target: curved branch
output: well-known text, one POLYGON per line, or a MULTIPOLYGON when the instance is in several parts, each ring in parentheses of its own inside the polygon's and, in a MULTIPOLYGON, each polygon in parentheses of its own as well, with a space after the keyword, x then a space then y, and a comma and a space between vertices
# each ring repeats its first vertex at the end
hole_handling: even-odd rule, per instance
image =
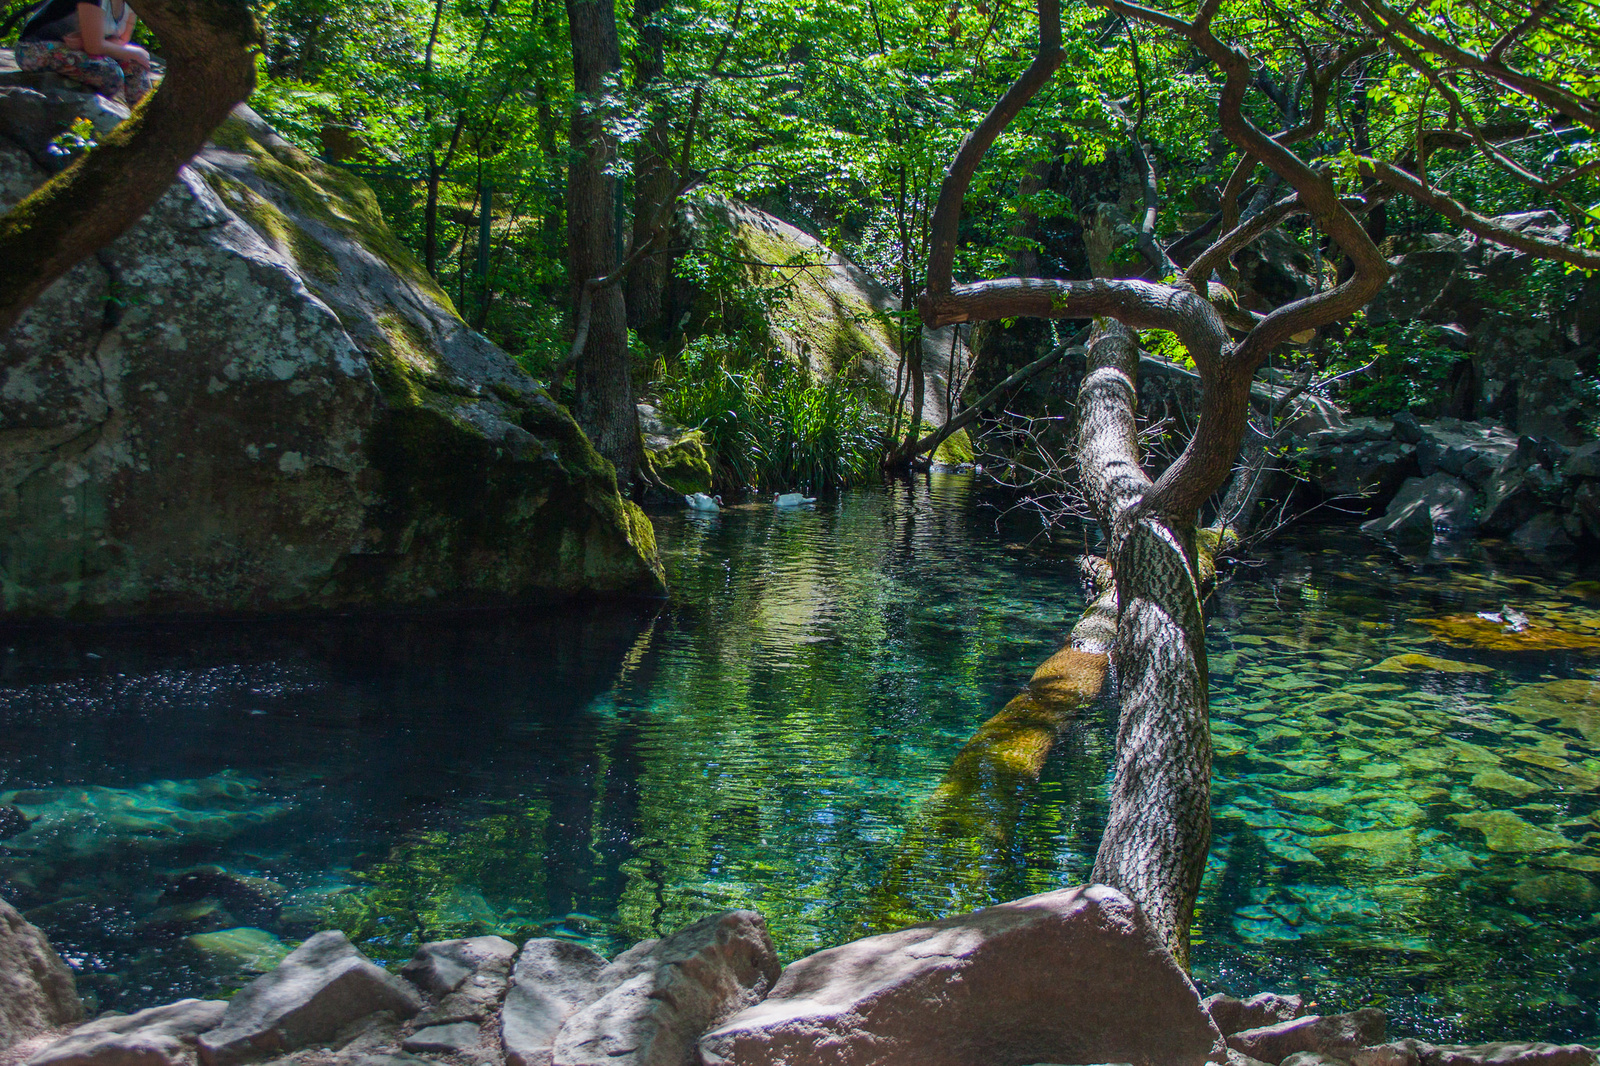
POLYGON ((1392 165, 1378 161, 1371 161, 1363 164, 1363 170, 1383 184, 1412 198, 1437 212, 1448 220, 1484 238, 1538 257, 1561 261, 1588 270, 1600 270, 1600 252, 1510 229, 1495 220, 1472 211, 1453 198, 1427 185, 1411 174, 1392 165))
POLYGON ((38 188, 0 218, 0 335, 9 330, 28 306, 81 259, 121 235, 154 205, 234 106, 246 99, 256 83, 253 51, 261 36, 247 0, 140 0, 139 12, 159 39, 168 70, 159 87, 92 150, 38 188))
POLYGON ((1349 0, 1350 5, 1368 26, 1392 44, 1400 35, 1456 67, 1475 71, 1515 91, 1596 131, 1600 131, 1600 105, 1538 78, 1520 72, 1498 60, 1483 56, 1427 33, 1379 0, 1349 0))
POLYGON ((953 263, 964 196, 979 163, 996 138, 1048 80, 1067 57, 1061 43, 1059 0, 1039 0, 1039 47, 1033 61, 975 128, 965 136, 944 176, 930 226, 928 270, 928 295, 936 297, 949 291, 953 281, 953 263))
POLYGON ((1225 234, 1198 256, 1185 272, 1185 279, 1198 290, 1207 284, 1213 270, 1237 252, 1279 225, 1288 218, 1303 209, 1297 193, 1275 203, 1225 234))
POLYGON ((1006 278, 957 286, 941 299, 924 301, 923 321, 934 328, 954 322, 1020 317, 1036 317, 1065 319, 1112 318, 1134 329, 1162 329, 1172 331, 1185 346, 1203 376, 1221 364, 1231 345, 1223 320, 1206 299, 1191 288, 1131 279, 1068 280, 1064 279, 1006 278))

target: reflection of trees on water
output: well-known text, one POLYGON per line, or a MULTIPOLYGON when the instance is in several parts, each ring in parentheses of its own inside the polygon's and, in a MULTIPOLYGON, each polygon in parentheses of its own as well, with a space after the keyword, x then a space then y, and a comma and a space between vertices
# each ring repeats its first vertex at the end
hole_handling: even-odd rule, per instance
MULTIPOLYGON (((709 521, 688 518, 671 554, 685 572, 675 574, 673 634, 659 645, 654 689, 618 729, 618 741, 649 753, 638 765, 638 819, 618 920, 628 936, 646 936, 724 906, 760 906, 787 955, 856 935, 904 828, 971 729, 1011 695, 1039 655, 1058 637, 1047 619, 1063 616, 1077 593, 1068 569, 1015 564, 998 555, 992 517, 973 516, 966 478, 896 484, 883 494, 855 494, 842 506, 811 513, 737 512, 709 521), (996 588, 996 572, 1014 577, 1014 588, 996 588), (690 566, 698 559, 727 559, 726 566, 690 566)), ((1016 804, 1020 830, 987 854, 932 854, 919 876, 928 911, 983 904, 1053 886, 1061 826, 1053 800, 1016 804)))

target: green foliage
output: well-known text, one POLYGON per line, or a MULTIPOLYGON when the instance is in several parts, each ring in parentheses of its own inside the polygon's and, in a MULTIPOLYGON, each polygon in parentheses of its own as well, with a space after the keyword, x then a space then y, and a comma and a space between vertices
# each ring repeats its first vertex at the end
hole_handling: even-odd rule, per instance
POLYGON ((1436 328, 1423 323, 1409 322, 1357 328, 1345 340, 1332 342, 1329 369, 1343 373, 1371 364, 1370 368, 1348 380, 1343 399, 1354 415, 1388 415, 1408 410, 1423 414, 1434 414, 1443 395, 1453 366, 1463 358, 1462 353, 1442 341, 1436 328))
POLYGON ((661 391, 662 410, 679 423, 701 430, 712 458, 715 484, 720 488, 754 486, 764 489, 821 491, 869 481, 874 477, 887 430, 886 418, 836 380, 825 384, 812 381, 804 370, 778 359, 757 370, 734 370, 725 365, 726 348, 706 338, 684 353, 680 372, 666 380, 661 391))

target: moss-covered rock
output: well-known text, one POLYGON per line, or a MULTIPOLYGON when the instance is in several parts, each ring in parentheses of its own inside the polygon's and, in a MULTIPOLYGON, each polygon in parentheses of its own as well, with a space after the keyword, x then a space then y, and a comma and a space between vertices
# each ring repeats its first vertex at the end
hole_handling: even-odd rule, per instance
MULTIPOLYGON (((869 397, 879 410, 888 410, 895 392, 900 353, 895 320, 901 304, 890 290, 857 265, 797 227, 751 205, 718 195, 703 192, 685 207, 685 222, 691 231, 719 230, 732 235, 734 245, 749 264, 765 264, 775 269, 752 268, 748 273, 749 283, 782 289, 785 294, 765 325, 786 356, 825 382, 842 374, 855 389, 869 397)), ((945 392, 954 340, 958 366, 970 362, 965 345, 949 327, 923 331, 919 339, 925 374, 923 418, 937 425, 946 418, 945 392)))
POLYGON ((672 493, 685 496, 697 493, 711 493, 713 486, 713 474, 704 434, 698 430, 690 430, 670 423, 660 415, 652 403, 645 402, 638 405, 644 447, 643 462, 650 475, 672 493))
MULTIPOLYGON (((614 474, 572 421, 512 360, 461 322, 446 296, 386 227, 370 190, 353 177, 302 154, 241 107, 142 222, 55 284, 3 339, 0 393, 0 610, 7 614, 89 616, 157 611, 273 611, 371 604, 477 604, 543 601, 584 593, 659 594, 665 585, 649 522, 617 493, 614 474)), ((39 131, 0 139, 0 210, 44 180, 46 161, 14 146, 40 142, 39 131)), ((60 124, 63 100, 97 98, 0 86, 5 124, 60 124)))

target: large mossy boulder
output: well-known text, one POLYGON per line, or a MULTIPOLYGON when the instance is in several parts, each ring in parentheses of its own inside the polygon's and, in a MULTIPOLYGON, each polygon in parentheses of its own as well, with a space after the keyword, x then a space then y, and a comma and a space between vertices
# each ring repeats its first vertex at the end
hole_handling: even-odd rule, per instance
MULTIPOLYGON (((786 358, 824 382, 841 378, 882 410, 888 410, 900 370, 900 348, 894 322, 900 308, 898 296, 864 269, 803 230, 759 208, 725 196, 703 192, 684 206, 681 222, 693 243, 704 243, 708 237, 729 239, 745 270, 745 283, 778 293, 764 326, 786 358)), ((964 340, 951 335, 956 326, 922 330, 918 341, 925 373, 923 418, 934 425, 944 421, 952 352, 958 368, 971 363, 964 340)))
MULTIPOLYGON (((11 616, 316 609, 368 604, 482 604, 547 601, 583 593, 659 594, 665 586, 649 521, 617 493, 614 475, 566 412, 505 354, 464 325, 446 296, 388 230, 363 183, 298 151, 241 107, 144 220, 53 286, 0 341, 0 610, 11 616)), ((0 74, 0 210, 13 204, 60 164, 45 147, 75 116, 89 117, 102 132, 118 121, 121 109, 36 76, 0 74)))

